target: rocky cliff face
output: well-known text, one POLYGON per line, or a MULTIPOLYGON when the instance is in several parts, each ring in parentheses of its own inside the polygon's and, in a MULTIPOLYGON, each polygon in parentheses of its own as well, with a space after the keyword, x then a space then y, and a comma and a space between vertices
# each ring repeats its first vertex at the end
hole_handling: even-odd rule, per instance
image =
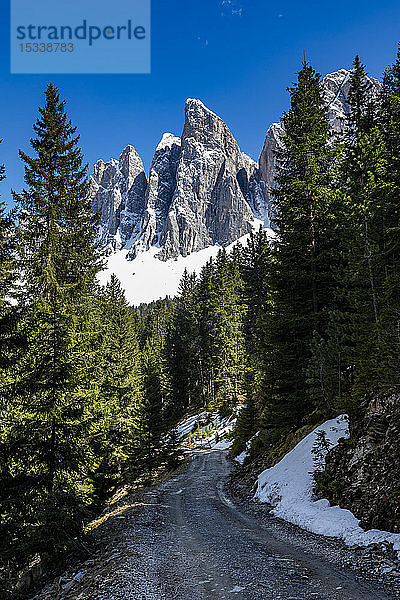
POLYGON ((118 161, 113 159, 106 163, 100 160, 96 163, 93 174, 90 179, 89 195, 93 202, 94 210, 100 212, 100 229, 99 236, 102 243, 107 247, 108 251, 118 250, 126 245, 130 241, 134 240, 141 234, 141 225, 144 213, 144 201, 147 184, 147 180, 142 161, 133 146, 128 145, 121 154, 118 161))
POLYGON ((249 181, 253 170, 248 160, 241 153, 237 143, 223 121, 198 100, 189 99, 186 103, 185 112, 185 122, 182 138, 181 153, 176 176, 176 186, 160 242, 163 259, 179 255, 186 255, 211 245, 218 244, 225 246, 252 230, 253 212, 247 200, 249 191, 249 181))
POLYGON ((181 255, 185 256, 215 243, 225 247, 253 229, 256 217, 269 226, 269 212, 265 202, 258 165, 249 157, 243 153, 224 122, 198 100, 188 99, 185 108, 185 122, 182 139, 166 133, 157 148, 151 166, 147 184, 142 162, 132 146, 126 148, 118 161, 112 159, 107 163, 98 160, 91 178, 90 193, 95 209, 101 212, 101 240, 108 248, 109 252, 123 248, 128 249, 127 258, 134 259, 139 251, 155 246, 161 248, 158 257, 164 260, 181 255))
POLYGON ((153 245, 159 246, 161 236, 165 228, 165 225, 177 184, 176 174, 181 154, 181 139, 169 133, 165 133, 157 147, 151 164, 148 183, 144 199, 144 211, 139 238, 134 242, 128 254, 129 259, 133 259, 139 250, 147 250, 153 245))
MULTIPOLYGON (((333 132, 339 134, 345 131, 349 110, 348 97, 350 86, 350 71, 341 68, 339 71, 326 75, 321 81, 322 92, 328 109, 328 118, 333 132)), ((282 145, 282 139, 285 134, 282 120, 277 123, 272 124, 267 132, 263 148, 259 158, 259 168, 261 179, 261 185, 264 197, 264 204, 268 206, 270 217, 273 213, 273 207, 274 201, 271 193, 274 186, 274 179, 276 171, 276 157, 275 153, 282 145)), ((379 81, 370 76, 369 81, 371 88, 372 95, 376 97, 381 87, 379 81)))
POLYGON ((364 401, 359 414, 350 419, 350 439, 340 441, 338 446, 327 454, 325 475, 321 478, 323 494, 334 504, 350 510, 361 520, 361 526, 367 529, 374 528, 396 532, 400 532, 400 402, 397 394, 387 394, 364 401))
MULTIPOLYGON (((273 216, 273 190, 276 171, 276 151, 281 145, 285 134, 282 121, 273 124, 268 130, 258 164, 242 152, 225 123, 199 100, 189 99, 185 107, 185 123, 181 139, 166 133, 155 151, 147 182, 141 159, 132 146, 127 146, 117 161, 112 159, 107 163, 98 160, 91 178, 90 193, 95 209, 101 212, 100 238, 110 252, 124 248, 128 249, 127 258, 133 260, 139 251, 155 246, 161 248, 157 256, 164 260, 181 255, 185 256, 211 245, 228 245, 252 230, 258 218, 268 227, 273 216)), ((321 83, 328 110, 328 116, 333 132, 340 133, 345 130, 348 111, 349 71, 342 69, 325 77, 321 83)), ((374 95, 381 86, 377 80, 369 78, 374 95)))

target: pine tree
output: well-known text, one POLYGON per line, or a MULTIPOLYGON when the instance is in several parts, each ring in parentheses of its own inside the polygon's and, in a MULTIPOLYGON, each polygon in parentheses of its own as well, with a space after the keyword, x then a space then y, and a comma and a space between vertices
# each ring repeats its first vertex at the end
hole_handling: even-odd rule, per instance
MULTIPOLYGON (((369 174, 371 202, 368 208, 369 246, 369 278, 368 297, 372 296, 372 283, 376 300, 373 322, 363 328, 364 335, 359 338, 359 370, 357 375, 355 394, 356 398, 362 396, 372 388, 376 390, 396 388, 400 383, 398 360, 400 356, 399 339, 399 267, 400 249, 399 242, 400 220, 398 193, 400 185, 400 45, 395 62, 385 71, 382 91, 380 96, 374 132, 380 143, 376 148, 374 160, 367 158, 364 168, 369 174)), ((365 310, 366 316, 372 311, 365 310)))
MULTIPOLYGON (((13 270, 12 265, 12 259, 13 245, 12 232, 13 224, 11 215, 6 213, 6 208, 4 202, 0 200, 0 317, 1 317, 6 307, 7 303, 6 297, 9 292, 12 281, 13 270)), ((5 180, 5 169, 4 165, 0 165, 0 181, 5 180)))
POLYGON ((19 225, 17 231, 17 253, 18 274, 21 285, 18 298, 20 315, 18 333, 24 340, 24 348, 10 370, 7 384, 2 390, 5 424, 1 434, 3 493, 1 500, 15 538, 16 553, 23 544, 27 553, 54 554, 64 547, 66 537, 77 535, 95 492, 91 475, 101 462, 93 452, 92 434, 95 428, 95 407, 98 400, 99 380, 97 347, 98 325, 92 311, 95 293, 94 277, 100 266, 95 240, 97 226, 87 196, 87 169, 84 165, 76 131, 69 120, 58 90, 50 84, 45 93, 46 101, 34 126, 36 137, 30 141, 35 157, 19 152, 25 164, 25 190, 20 194, 14 194, 19 210, 19 225))
POLYGON ((162 447, 165 435, 174 423, 172 421, 170 378, 167 366, 166 351, 166 336, 171 316, 171 309, 168 302, 156 301, 147 316, 146 330, 143 334, 143 338, 140 346, 143 383, 143 396, 136 404, 134 412, 134 423, 137 434, 135 444, 135 452, 140 460, 140 471, 148 473, 151 477, 155 468, 159 466, 165 458, 162 447))
POLYGON ((197 279, 195 274, 190 275, 185 268, 178 291, 179 297, 173 307, 171 323, 166 337, 168 366, 171 378, 173 413, 180 417, 186 410, 199 407, 203 404, 203 387, 199 340, 198 316, 196 308, 196 291, 197 279))
POLYGON ((217 353, 215 346, 216 341, 214 337, 214 307, 216 302, 215 279, 215 270, 213 258, 202 268, 197 288, 196 311, 198 318, 199 344, 199 354, 198 359, 201 376, 202 396, 203 407, 206 408, 208 404, 215 405, 216 401, 215 370, 215 363, 214 358, 217 353))
MULTIPOLYGON (((11 294, 15 276, 14 253, 15 249, 14 234, 14 226, 12 213, 7 214, 5 204, 1 199, 0 202, 0 369, 5 367, 11 359, 11 348, 16 340, 12 339, 14 335, 13 329, 16 310, 11 308, 9 295, 11 294)), ((5 180, 5 169, 4 165, 0 165, 0 181, 5 180)), ((2 377, 5 378, 4 372, 2 377)))
POLYGON ((377 354, 370 351, 370 340, 379 338, 379 323, 382 310, 383 287, 389 254, 388 249, 388 223, 391 219, 390 185, 387 179, 389 154, 384 129, 380 123, 379 111, 372 93, 365 68, 356 56, 350 81, 349 98, 350 102, 349 131, 345 144, 342 187, 345 192, 345 203, 347 215, 343 236, 347 243, 347 266, 342 275, 342 283, 347 289, 348 320, 350 325, 350 343, 352 347, 349 364, 354 365, 355 389, 352 397, 363 395, 370 384, 369 380, 376 367, 377 354))
POLYGON ((103 485, 122 478, 131 470, 136 460, 134 452, 135 440, 137 436, 134 419, 136 405, 142 401, 143 392, 142 387, 142 372, 139 353, 139 347, 134 316, 126 301, 124 292, 117 277, 113 273, 101 297, 100 304, 102 329, 103 328, 101 349, 102 361, 102 380, 100 390, 101 403, 104 408, 101 423, 101 428, 104 439, 105 447, 101 469, 104 480, 103 485))
POLYGON ((331 306, 335 284, 332 274, 337 242, 332 206, 336 199, 332 183, 335 158, 335 150, 330 143, 330 136, 325 104, 321 94, 320 77, 305 61, 298 75, 298 82, 290 89, 291 109, 283 117, 286 134, 283 139, 283 148, 278 154, 279 165, 275 195, 277 212, 276 223, 280 231, 274 249, 275 268, 272 279, 273 291, 274 316, 271 321, 267 353, 266 404, 264 415, 264 427, 268 430, 288 430, 294 426, 300 426, 303 417, 313 411, 313 403, 309 393, 306 374, 311 356, 311 345, 314 333, 323 331, 327 312, 331 306))
POLYGON ((349 125, 350 135, 358 134, 369 130, 373 126, 374 120, 374 104, 371 89, 371 84, 368 79, 366 74, 365 65, 362 64, 358 55, 356 55, 350 77, 350 87, 348 95, 348 102, 351 108, 349 125))
POLYGON ((271 249, 267 234, 264 230, 260 229, 257 233, 251 233, 247 246, 243 248, 241 269, 244 283, 244 295, 247 308, 245 327, 247 352, 253 362, 261 363, 263 359, 263 349, 265 349, 265 333, 267 326, 266 322, 270 316, 272 306, 271 301, 270 276, 273 268, 271 249))
POLYGON ((239 395, 243 391, 244 369, 244 320, 246 309, 243 299, 243 283, 240 270, 240 250, 235 247, 228 258, 226 250, 221 250, 217 257, 215 265, 215 279, 211 318, 213 322, 211 333, 213 341, 213 360, 215 367, 214 379, 216 387, 215 408, 218 408, 221 402, 226 408, 233 404, 237 404, 239 395))

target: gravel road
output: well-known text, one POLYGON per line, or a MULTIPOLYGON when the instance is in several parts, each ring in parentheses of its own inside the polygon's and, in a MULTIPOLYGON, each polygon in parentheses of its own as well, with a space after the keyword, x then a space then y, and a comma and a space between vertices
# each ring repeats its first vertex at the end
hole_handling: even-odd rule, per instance
POLYGON ((390 592, 378 584, 365 579, 359 572, 344 565, 343 557, 347 551, 339 543, 299 531, 263 513, 235 502, 227 492, 227 481, 232 466, 225 453, 220 451, 203 451, 194 453, 190 467, 182 474, 148 492, 142 510, 125 515, 109 556, 103 560, 101 568, 81 575, 81 581, 64 597, 82 600, 209 600, 229 599, 246 600, 384 600, 396 598, 396 592, 390 592))

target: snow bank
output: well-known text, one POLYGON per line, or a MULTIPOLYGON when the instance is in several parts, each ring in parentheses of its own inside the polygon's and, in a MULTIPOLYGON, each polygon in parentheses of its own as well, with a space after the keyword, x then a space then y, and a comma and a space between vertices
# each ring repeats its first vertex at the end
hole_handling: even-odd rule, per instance
POLYGON ((198 423, 206 420, 209 413, 205 411, 203 412, 187 418, 177 426, 176 430, 177 438, 181 439, 185 437, 189 434, 196 428, 198 423))
POLYGON ((273 514, 312 532, 330 537, 337 537, 349 545, 367 546, 372 543, 377 543, 385 541, 392 543, 400 558, 400 535, 388 532, 377 530, 364 531, 359 525, 359 520, 349 511, 336 506, 331 506, 328 500, 324 499, 316 500, 313 493, 313 475, 318 468, 316 463, 323 464, 327 451, 318 442, 318 432, 322 431, 326 434, 325 439, 330 441, 331 447, 336 446, 340 438, 349 436, 347 415, 342 415, 337 418, 326 422, 317 428, 306 437, 275 466, 262 472, 258 478, 258 485, 255 497, 260 501, 271 505, 273 514), (317 461, 315 453, 316 449, 319 455, 317 461))

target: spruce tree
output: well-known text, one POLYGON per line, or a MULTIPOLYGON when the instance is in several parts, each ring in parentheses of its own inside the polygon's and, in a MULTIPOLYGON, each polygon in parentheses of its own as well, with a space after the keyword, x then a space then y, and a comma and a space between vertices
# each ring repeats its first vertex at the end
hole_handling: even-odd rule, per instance
POLYGON ((233 404, 237 404, 239 395, 243 391, 244 369, 244 320, 246 309, 243 299, 243 282, 240 270, 240 250, 234 248, 228 258, 225 250, 220 250, 215 263, 215 272, 211 311, 212 326, 211 331, 213 347, 214 380, 216 388, 215 404, 210 406, 218 409, 221 403, 227 408, 233 404))
POLYGON ((387 179, 389 154, 384 129, 380 123, 379 112, 365 68, 356 56, 350 80, 349 102, 350 106, 349 123, 349 131, 345 143, 342 186, 347 217, 342 237, 347 241, 347 265, 341 277, 342 282, 347 290, 348 320, 350 326, 349 337, 351 349, 349 366, 353 370, 357 392, 353 393, 353 398, 364 394, 370 384, 368 382, 375 368, 377 358, 376 353, 370 351, 370 342, 380 337, 379 324, 382 307, 383 288, 389 255, 388 248, 388 227, 391 194, 387 179))
POLYGON ((365 67, 360 61, 359 54, 354 59, 350 76, 350 87, 348 95, 348 102, 351 108, 349 124, 350 126, 350 135, 358 134, 362 131, 367 131, 373 125, 374 107, 373 98, 371 92, 371 84, 368 79, 365 67))
POLYGON ((330 135, 325 104, 321 94, 320 77, 308 63, 304 62, 296 84, 289 90, 291 97, 291 109, 282 117, 286 134, 282 140, 283 148, 278 153, 279 168, 274 192, 277 213, 276 222, 279 232, 274 248, 275 269, 272 279, 274 310, 274 316, 271 320, 267 352, 266 405, 264 415, 264 427, 268 430, 286 431, 301 424, 304 416, 313 412, 313 403, 309 393, 306 374, 311 356, 311 343, 315 332, 323 332, 327 313, 331 306, 335 285, 332 274, 337 244, 332 206, 336 199, 332 183, 335 150, 330 143, 330 135))
POLYGON ((78 143, 79 138, 66 113, 65 104, 56 88, 50 83, 45 92, 46 101, 34 126, 36 136, 31 141, 34 157, 19 152, 25 166, 25 190, 20 194, 13 194, 20 212, 17 233, 17 264, 20 283, 18 335, 23 338, 24 348, 10 370, 7 385, 1 391, 6 400, 1 443, 6 491, 1 499, 2 506, 7 508, 17 547, 21 544, 26 545, 26 553, 55 554, 63 548, 67 537, 77 535, 95 491, 91 476, 101 461, 95 454, 92 435, 95 430, 99 383, 98 326, 92 310, 95 293, 94 277, 100 267, 96 243, 97 224, 87 197, 87 172, 78 143))
POLYGON ((166 336, 171 317, 171 309, 169 303, 164 301, 157 301, 152 305, 146 320, 146 326, 140 346, 143 387, 143 395, 136 404, 134 412, 134 422, 136 435, 135 446, 135 452, 139 459, 139 470, 152 476, 154 469, 158 467, 164 459, 163 447, 163 441, 167 432, 172 426, 171 388, 166 355, 166 336))
POLYGON ((194 409, 202 405, 202 375, 200 357, 198 319, 196 307, 196 289, 197 279, 195 274, 190 275, 185 268, 178 291, 179 297, 173 307, 171 323, 167 335, 167 357, 170 375, 173 398, 173 411, 177 416, 181 416, 185 410, 194 409))
MULTIPOLYGON (((369 239, 369 286, 365 285, 366 277, 358 280, 365 289, 368 298, 372 297, 372 283, 374 288, 376 310, 373 314, 375 318, 363 327, 363 336, 358 338, 359 348, 359 367, 356 380, 355 397, 363 396, 372 387, 377 391, 396 388, 400 383, 398 360, 400 356, 398 334, 399 312, 399 268, 400 248, 399 244, 400 218, 398 198, 400 183, 400 45, 395 61, 385 72, 383 79, 383 85, 376 111, 376 122, 372 132, 379 141, 375 150, 374 161, 365 156, 364 167, 369 175, 370 204, 367 211, 369 239)), ((366 133, 358 144, 365 143, 366 133)), ((366 316, 371 313, 367 305, 366 316)), ((366 250, 361 256, 361 260, 367 254, 366 250)))
POLYGON ((135 408, 142 400, 142 373, 135 319, 132 311, 128 305, 118 278, 113 273, 101 296, 100 307, 102 329, 101 354, 102 366, 100 394, 101 402, 104 409, 101 415, 101 427, 105 445, 101 469, 102 482, 103 486, 124 478, 132 468, 136 460, 134 449, 137 433, 135 427, 135 408))
POLYGON ((203 407, 206 408, 209 403, 215 406, 216 402, 215 372, 216 370, 214 358, 218 352, 215 348, 216 341, 214 335, 214 308, 216 300, 215 281, 215 268, 213 259, 210 259, 202 269, 200 275, 197 289, 196 308, 196 312, 198 316, 199 342, 199 367, 201 374, 202 396, 203 407))
MULTIPOLYGON (((6 213, 5 203, 0 199, 0 317, 1 317, 8 303, 7 300, 7 295, 10 291, 13 273, 13 267, 12 263, 13 259, 13 239, 12 234, 13 224, 11 215, 6 213)), ((0 164, 0 181, 5 180, 5 166, 0 164)))
MULTIPOLYGON (((15 274, 14 253, 15 249, 14 228, 12 213, 7 213, 5 204, 0 198, 0 369, 5 367, 11 358, 11 349, 15 341, 15 333, 13 329, 16 313, 16 309, 11 307, 10 300, 10 295, 15 282, 15 274)), ((5 180, 5 169, 4 165, 0 165, 0 181, 5 180)), ((5 377, 5 373, 3 373, 3 380, 5 377)))

